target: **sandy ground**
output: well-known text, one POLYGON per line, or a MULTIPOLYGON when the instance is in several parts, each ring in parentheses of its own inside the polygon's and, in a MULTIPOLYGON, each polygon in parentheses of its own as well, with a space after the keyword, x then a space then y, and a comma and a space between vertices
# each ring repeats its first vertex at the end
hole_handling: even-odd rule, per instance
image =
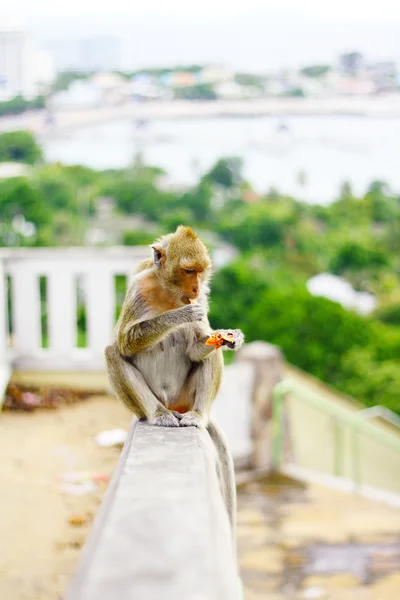
MULTIPOLYGON (((58 410, 30 413, 1 413, 0 421, 0 600, 60 600, 76 564, 80 550, 105 491, 107 483, 102 483, 113 471, 120 452, 118 448, 99 448, 93 439, 102 429, 129 428, 131 416, 122 404, 109 397, 95 397, 58 410), (72 472, 82 476, 73 492, 92 485, 95 478, 98 487, 81 495, 72 494, 62 476, 72 472)), ((295 600, 299 599, 356 600, 400 600, 400 511, 348 495, 317 487, 302 488, 265 483, 250 484, 239 492, 238 537, 239 556, 246 600, 295 600), (322 558, 326 568, 324 572, 319 572, 322 558)))
POLYGON ((0 600, 56 600, 64 590, 75 565, 79 552, 106 487, 102 482, 95 491, 79 496, 63 491, 60 476, 65 473, 75 472, 94 475, 111 475, 121 450, 114 448, 99 448, 93 439, 103 429, 129 428, 131 414, 122 404, 111 398, 97 397, 57 410, 32 413, 1 413, 0 418, 0 451, 2 459, 0 466, 0 600), (83 520, 83 525, 70 525, 69 520, 83 520))

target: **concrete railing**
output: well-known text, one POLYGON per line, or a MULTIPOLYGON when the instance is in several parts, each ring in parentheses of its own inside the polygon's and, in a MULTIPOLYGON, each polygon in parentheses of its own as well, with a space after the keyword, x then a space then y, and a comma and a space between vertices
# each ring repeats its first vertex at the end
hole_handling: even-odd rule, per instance
POLYGON ((159 428, 139 423, 133 425, 103 503, 83 552, 78 568, 65 600, 237 600, 240 596, 233 538, 217 475, 216 452, 208 432, 194 428, 159 428))
POLYGON ((309 384, 299 382, 290 377, 277 385, 274 390, 272 434, 272 465, 288 474, 333 485, 345 490, 354 490, 372 498, 386 501, 400 507, 400 484, 398 475, 400 467, 400 440, 397 427, 383 422, 370 422, 365 419, 363 410, 359 410, 359 406, 345 401, 339 396, 335 399, 321 389, 315 389, 309 384))

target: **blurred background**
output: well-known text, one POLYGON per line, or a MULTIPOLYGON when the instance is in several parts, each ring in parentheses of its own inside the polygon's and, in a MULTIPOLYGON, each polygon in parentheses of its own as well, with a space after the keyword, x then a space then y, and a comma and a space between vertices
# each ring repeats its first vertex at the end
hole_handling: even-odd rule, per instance
MULTIPOLYGON (((155 238, 182 223, 193 226, 212 251, 216 270, 212 290, 210 319, 213 327, 241 327, 249 343, 260 340, 279 347, 286 360, 280 376, 291 381, 292 398, 286 402, 274 478, 251 479, 239 487, 239 558, 247 600, 269 599, 396 600, 400 597, 400 486, 400 186, 400 8, 396 0, 318 2, 314 0, 224 0, 195 2, 151 0, 145 3, 75 1, 56 6, 48 0, 6 2, 0 13, 0 280, 0 393, 5 395, 0 421, 0 540, 0 597, 5 600, 47 600, 61 598, 119 455, 123 431, 104 443, 95 438, 102 430, 129 430, 130 414, 105 392, 102 353, 122 304, 129 273, 155 238)), ((262 418, 267 430, 273 416, 269 396, 262 418)), ((243 449, 232 447, 236 458, 243 458, 243 449)), ((255 441, 249 427, 245 445, 255 441)), ((239 423, 231 423, 232 441, 239 423)), ((246 413, 252 418, 248 392, 246 413)))

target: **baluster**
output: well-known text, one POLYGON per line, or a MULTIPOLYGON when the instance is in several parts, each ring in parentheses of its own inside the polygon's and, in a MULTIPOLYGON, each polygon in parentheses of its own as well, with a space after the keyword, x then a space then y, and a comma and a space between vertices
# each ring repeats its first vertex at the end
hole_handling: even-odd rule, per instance
POLYGON ((31 357, 37 354, 38 349, 41 348, 41 336, 39 279, 32 263, 28 261, 14 264, 12 270, 12 299, 13 313, 12 313, 14 337, 14 349, 16 357, 20 358, 31 357))
POLYGON ((95 265, 87 275, 87 301, 86 305, 87 311, 88 341, 88 346, 95 356, 99 357, 99 367, 103 366, 103 357, 105 346, 111 342, 114 323, 115 297, 114 280, 112 273, 100 265, 95 265))
POLYGON ((72 350, 76 347, 77 343, 76 318, 76 276, 73 270, 62 268, 56 264, 53 271, 48 272, 48 314, 49 336, 49 345, 52 353, 59 355, 71 355, 72 350))
POLYGON ((7 300, 5 280, 5 271, 3 262, 0 258, 0 365, 6 361, 6 354, 8 346, 7 340, 8 336, 7 315, 8 315, 7 306, 7 300))

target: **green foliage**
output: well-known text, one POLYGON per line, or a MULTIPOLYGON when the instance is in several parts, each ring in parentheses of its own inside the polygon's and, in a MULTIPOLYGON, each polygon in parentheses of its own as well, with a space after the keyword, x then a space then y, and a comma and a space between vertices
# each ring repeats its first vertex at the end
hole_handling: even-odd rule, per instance
POLYGON ((341 246, 331 260, 330 269, 333 273, 340 274, 348 270, 359 271, 363 269, 387 266, 389 262, 388 256, 383 252, 366 244, 349 241, 341 246))
POLYGON ((133 214, 138 213, 150 219, 159 220, 162 216, 163 212, 176 207, 178 203, 178 198, 176 194, 159 190, 150 177, 140 175, 136 177, 134 173, 128 173, 118 179, 112 178, 105 182, 101 189, 102 195, 108 195, 115 199, 118 209, 125 214, 133 214))
POLYGON ((300 71, 302 74, 308 76, 306 77, 314 78, 318 78, 322 77, 332 70, 331 65, 312 65, 302 68, 300 71))
POLYGON ((400 328, 383 326, 357 315, 326 299, 310 295, 294 273, 290 276, 286 270, 283 275, 278 269, 273 270, 268 264, 251 259, 242 259, 220 271, 214 282, 211 306, 211 322, 214 327, 221 327, 233 323, 244 330, 247 341, 264 339, 281 347, 288 361, 336 387, 340 391, 353 396, 369 405, 380 403, 400 413, 400 372, 398 359, 400 355, 400 328))
POLYGON ((31 100, 27 100, 21 96, 17 96, 9 100, 0 102, 0 117, 5 116, 19 114, 29 110, 41 110, 45 108, 46 104, 46 100, 44 96, 38 96, 31 100))
POLYGON ((242 73, 240 72, 235 74, 235 78, 234 79, 237 84, 241 85, 255 88, 259 90, 263 90, 265 82, 265 77, 259 75, 248 73, 242 73))
POLYGON ((377 309, 374 314, 375 317, 385 323, 400 326, 400 300, 392 303, 385 304, 377 309))
POLYGON ((196 220, 194 221, 203 223, 212 218, 212 189, 208 180, 203 180, 197 187, 183 194, 180 200, 180 204, 188 211, 190 211, 191 218, 196 220))
POLYGON ((365 199, 369 209, 372 221, 376 223, 389 223, 399 215, 399 199, 392 196, 389 187, 385 182, 379 181, 374 181, 369 187, 365 199))
POLYGON ((26 177, 18 177, 0 181, 0 212, 2 220, 10 222, 16 215, 23 215, 26 220, 33 223, 38 226, 47 223, 50 219, 50 215, 46 208, 44 198, 40 191, 26 177))
POLYGON ((290 89, 286 92, 283 95, 287 97, 305 97, 305 94, 303 89, 298 87, 299 88, 292 88, 290 89))
POLYGON ((155 77, 160 77, 174 73, 182 72, 197 73, 201 72, 203 66, 196 64, 191 65, 178 65, 174 67, 148 68, 143 69, 129 73, 129 77, 140 74, 146 74, 151 75, 155 77))
POLYGON ((93 74, 92 72, 72 71, 65 71, 59 73, 52 87, 53 93, 67 90, 72 82, 79 80, 86 80, 90 78, 93 74))
POLYGON ((49 165, 40 170, 37 177, 37 186, 45 198, 46 205, 54 210, 76 210, 76 189, 72 179, 62 166, 56 165, 49 165))
POLYGON ((150 244, 157 238, 159 234, 155 233, 153 231, 133 230, 125 231, 123 235, 123 244, 127 246, 146 245, 150 244))
POLYGON ((232 188, 240 184, 243 180, 242 174, 243 162, 239 157, 228 157, 217 161, 216 163, 205 176, 204 179, 213 184, 216 184, 228 189, 232 188))
POLYGON ((379 362, 373 359, 367 349, 361 349, 355 348, 342 357, 341 366, 341 380, 338 381, 338 387, 368 406, 383 405, 400 414, 400 371, 398 361, 391 361, 379 362))
MULTIPOLYGON (((242 253, 239 260, 218 272, 214 279, 210 319, 214 327, 241 327, 249 340, 262 339, 280 345, 288 360, 367 404, 381 403, 399 412, 400 316, 398 293, 400 286, 400 201, 384 182, 374 181, 362 197, 355 197, 350 186, 343 185, 336 202, 328 206, 308 205, 272 190, 260 198, 243 179, 241 159, 234 157, 220 158, 195 185, 183 193, 161 190, 158 184, 162 170, 144 165, 139 153, 130 169, 97 172, 80 166, 44 165, 40 163, 29 170, 31 175, 0 181, 0 245, 65 245, 82 244, 94 212, 95 200, 103 195, 114 198, 117 223, 122 221, 119 233, 126 245, 149 244, 160 234, 173 230, 182 223, 213 232, 213 239, 230 243, 242 253), (327 270, 341 274, 356 287, 374 292, 382 302, 373 317, 367 319, 344 309, 339 304, 311 296, 304 285, 310 276, 327 270), (122 215, 138 215, 147 225, 141 230, 130 230, 122 215), (34 224, 34 234, 23 234, 24 221, 34 224)), ((0 160, 25 160, 31 164, 41 160, 41 153, 30 133, 0 134, 0 160)), ((85 309, 79 305, 81 326, 79 344, 85 344, 85 309)), ((122 300, 125 281, 118 282, 118 308, 122 300)))
POLYGON ((30 132, 24 131, 13 131, 0 134, 0 162, 18 162, 30 164, 34 164, 42 160, 42 152, 41 148, 37 143, 34 137, 30 132))
POLYGON ((216 100, 217 96, 216 92, 211 84, 197 84, 197 85, 181 87, 174 88, 173 92, 176 99, 191 100, 216 100))

